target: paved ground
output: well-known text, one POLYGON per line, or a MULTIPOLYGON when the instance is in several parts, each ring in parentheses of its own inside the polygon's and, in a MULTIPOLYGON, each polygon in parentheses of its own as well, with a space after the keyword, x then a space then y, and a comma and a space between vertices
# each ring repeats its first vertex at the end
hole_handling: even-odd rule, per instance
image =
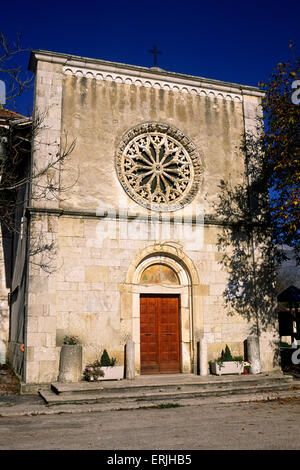
POLYGON ((217 404, 213 406, 206 404, 195 406, 184 406, 176 408, 159 408, 72 414, 6 417, 0 417, 0 450, 98 450, 102 449, 117 450, 240 450, 300 450, 299 422, 300 418, 300 398, 294 399, 283 399, 267 403, 262 402, 217 404))
POLYGON ((299 429, 300 407, 300 391, 296 388, 293 392, 281 391, 279 399, 263 402, 264 395, 212 397, 206 399, 182 400, 180 406, 171 408, 160 407, 157 402, 147 404, 150 408, 110 411, 100 404, 88 405, 71 405, 47 407, 39 395, 19 395, 19 383, 7 367, 1 366, 0 371, 0 450, 109 450, 109 455, 116 455, 110 451, 128 450, 137 452, 143 450, 157 451, 162 450, 170 451, 209 450, 300 450, 300 433, 299 429))

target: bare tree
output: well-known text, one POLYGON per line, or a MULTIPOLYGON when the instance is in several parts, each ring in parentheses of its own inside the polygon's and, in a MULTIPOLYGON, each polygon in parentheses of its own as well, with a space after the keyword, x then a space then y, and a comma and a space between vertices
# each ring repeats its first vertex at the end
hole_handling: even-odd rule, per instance
MULTIPOLYGON (((63 193, 71 187, 61 187, 59 173, 66 170, 65 163, 75 148, 75 140, 68 142, 68 136, 65 134, 60 145, 50 142, 43 142, 43 132, 46 128, 44 124, 47 111, 42 115, 35 115, 34 119, 22 116, 0 107, 0 222, 3 236, 7 238, 26 237, 28 233, 28 227, 24 223, 27 206, 35 201, 43 201, 63 198, 63 193), (38 142, 48 149, 48 162, 43 166, 38 166, 32 159, 32 146, 38 142)), ((20 37, 11 47, 4 36, 0 31, 0 77, 5 78, 7 100, 11 106, 15 103, 16 98, 32 85, 32 78, 24 75, 22 67, 18 65, 13 65, 17 59, 18 55, 27 50, 20 47, 20 37)), ((48 240, 43 231, 37 232, 31 231, 29 253, 32 262, 36 263, 37 255, 39 253, 39 266, 47 272, 52 272, 51 259, 55 254, 55 244, 53 240, 48 240)), ((77 181, 75 177, 72 186, 77 181)))
POLYGON ((20 55, 29 51, 29 50, 21 47, 21 35, 17 34, 16 39, 13 43, 9 42, 2 31, 0 31, 0 78, 3 78, 6 84, 6 104, 15 105, 16 99, 18 97, 27 89, 32 88, 33 77, 24 71, 24 68, 18 63, 20 55))

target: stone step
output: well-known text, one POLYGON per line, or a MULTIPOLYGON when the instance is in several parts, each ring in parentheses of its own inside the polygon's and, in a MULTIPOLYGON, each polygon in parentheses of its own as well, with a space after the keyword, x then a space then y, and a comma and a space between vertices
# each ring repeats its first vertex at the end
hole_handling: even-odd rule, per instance
POLYGON ((102 381, 96 382, 60 383, 59 382, 51 384, 51 390, 57 394, 73 393, 71 394, 97 393, 100 391, 105 391, 105 393, 113 393, 124 394, 132 392, 138 393, 147 391, 155 393, 157 391, 189 391, 206 390, 216 386, 220 389, 225 388, 229 386, 234 387, 239 386, 243 384, 248 387, 252 387, 257 385, 286 384, 290 384, 294 381, 292 376, 276 375, 278 376, 246 376, 240 377, 214 377, 213 380, 201 380, 174 382, 141 384, 126 380, 106 382, 102 381))
POLYGON ((76 403, 80 404, 87 403, 110 403, 112 407, 113 404, 121 401, 131 402, 156 401, 175 401, 187 399, 208 397, 213 396, 235 395, 242 394, 253 394, 265 392, 288 391, 296 388, 300 389, 300 382, 283 381, 279 383, 252 384, 237 382, 233 385, 228 383, 227 386, 220 387, 215 383, 206 388, 198 387, 198 389, 180 390, 166 389, 162 388, 155 391, 145 388, 142 390, 136 390, 132 388, 128 391, 120 393, 117 389, 113 392, 107 393, 105 389, 99 390, 94 389, 87 391, 74 393, 66 391, 58 394, 53 391, 41 391, 39 392, 48 405, 69 404, 76 403))

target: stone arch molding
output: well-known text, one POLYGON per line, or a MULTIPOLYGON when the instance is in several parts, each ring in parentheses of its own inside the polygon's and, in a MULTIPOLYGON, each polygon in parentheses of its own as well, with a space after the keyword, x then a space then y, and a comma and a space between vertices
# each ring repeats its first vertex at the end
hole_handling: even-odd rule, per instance
POLYGON ((119 285, 121 297, 121 310, 120 314, 121 326, 121 340, 125 343, 130 338, 135 344, 135 371, 138 376, 140 372, 140 294, 175 294, 180 296, 180 339, 181 373, 191 373, 194 367, 195 352, 194 349, 194 335, 195 327, 199 329, 195 323, 195 317, 201 321, 201 314, 199 311, 199 303, 194 294, 194 289, 196 289, 199 282, 197 271, 193 263, 183 251, 181 245, 166 243, 158 243, 141 250, 132 261, 128 269, 125 284, 119 285), (180 283, 175 285, 161 284, 144 284, 140 283, 142 272, 148 267, 156 263, 161 263, 170 267, 176 272, 180 283))
POLYGON ((139 285, 141 276, 144 270, 153 264, 161 263, 171 267, 176 273, 179 279, 181 285, 199 285, 199 279, 198 274, 193 262, 183 251, 181 247, 165 243, 160 243, 148 247, 141 251, 132 261, 127 272, 126 280, 126 284, 130 284, 139 285))

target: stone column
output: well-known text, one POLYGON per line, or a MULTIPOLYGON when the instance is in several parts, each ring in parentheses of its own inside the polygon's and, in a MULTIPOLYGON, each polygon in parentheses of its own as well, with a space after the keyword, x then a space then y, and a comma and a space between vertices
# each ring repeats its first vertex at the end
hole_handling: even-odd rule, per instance
POLYGON ((126 375, 125 373, 126 379, 133 380, 135 377, 135 344, 132 340, 128 340, 126 344, 126 375))
POLYGON ((6 347, 5 343, 1 338, 0 341, 0 364, 5 364, 6 362, 6 347))
POLYGON ((248 359, 251 364, 250 369, 250 373, 253 374, 259 374, 261 371, 260 351, 259 342, 259 337, 255 335, 252 335, 247 338, 247 347, 248 359))
POLYGON ((200 364, 199 365, 200 376, 207 376, 208 374, 207 354, 207 346, 206 342, 203 338, 198 342, 199 360, 200 364))

